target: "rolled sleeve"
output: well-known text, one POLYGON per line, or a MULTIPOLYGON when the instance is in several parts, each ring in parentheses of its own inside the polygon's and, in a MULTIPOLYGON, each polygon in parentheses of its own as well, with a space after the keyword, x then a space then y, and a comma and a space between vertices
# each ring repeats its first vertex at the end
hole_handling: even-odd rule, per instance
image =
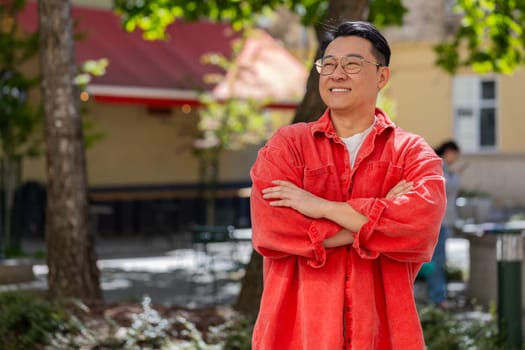
POLYGON ((377 199, 372 201, 369 200, 365 201, 354 200, 353 203, 354 208, 362 213, 366 212, 368 219, 367 223, 363 225, 361 229, 355 234, 352 246, 361 258, 368 259, 374 259, 379 256, 379 252, 366 249, 362 243, 368 241, 372 235, 385 208, 386 208, 386 202, 377 199), (370 210, 366 210, 363 208, 358 208, 371 203, 370 210))
POLYGON ((324 266, 326 262, 327 253, 327 249, 324 247, 323 242, 325 239, 330 237, 334 235, 341 230, 340 226, 332 222, 325 220, 314 220, 310 226, 308 230, 308 235, 310 238, 314 255, 314 257, 308 259, 307 264, 314 268, 320 268, 324 266))

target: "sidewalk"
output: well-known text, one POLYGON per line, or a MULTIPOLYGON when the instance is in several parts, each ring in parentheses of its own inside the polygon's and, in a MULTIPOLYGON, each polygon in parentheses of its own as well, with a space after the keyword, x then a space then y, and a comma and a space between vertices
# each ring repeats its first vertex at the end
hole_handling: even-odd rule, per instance
MULTIPOLYGON (((252 250, 250 242, 216 243, 210 245, 206 255, 200 246, 192 247, 188 237, 178 235, 170 238, 156 237, 149 239, 129 237, 100 240, 96 241, 96 248, 99 258, 98 263, 104 300, 108 302, 129 301, 139 301, 147 294, 154 303, 170 306, 175 305, 191 308, 200 308, 215 305, 226 305, 234 303, 240 290, 241 282, 244 272, 243 266, 249 261, 252 250)), ((0 285, 0 291, 23 289, 47 289, 47 266, 41 261, 33 266, 35 281, 13 285, 0 285)), ((45 243, 41 241, 25 241, 23 247, 30 254, 44 249, 45 243)))
MULTIPOLYGON (((147 239, 140 237, 115 238, 96 241, 96 247, 99 258, 98 264, 101 272, 101 285, 105 302, 132 301, 140 301, 144 295, 148 295, 154 303, 166 305, 177 305, 192 308, 199 308, 215 305, 226 305, 234 303, 240 290, 244 270, 243 265, 249 262, 252 251, 251 243, 247 241, 232 243, 214 243, 209 246, 209 253, 205 254, 201 247, 192 247, 188 236, 178 235, 173 237, 154 237, 147 239)), ((452 238, 447 241, 448 263, 468 273, 468 240, 452 238)), ((37 263, 33 268, 36 278, 33 282, 14 285, 0 285, 0 291, 16 289, 47 289, 47 266, 43 263, 37 263)), ((465 283, 450 283, 449 290, 454 305, 464 302, 466 287, 465 283)), ((29 253, 44 249, 44 242, 26 241, 23 248, 29 253)), ((416 284, 415 291, 417 300, 424 300, 427 294, 424 285, 416 284)))

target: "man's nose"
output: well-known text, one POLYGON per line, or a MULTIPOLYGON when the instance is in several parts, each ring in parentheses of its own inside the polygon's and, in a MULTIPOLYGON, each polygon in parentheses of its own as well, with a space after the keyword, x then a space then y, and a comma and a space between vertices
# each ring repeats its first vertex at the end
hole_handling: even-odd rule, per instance
POLYGON ((338 80, 340 79, 344 79, 348 77, 348 75, 344 70, 341 64, 337 64, 337 65, 334 71, 331 75, 331 78, 334 79, 338 80))

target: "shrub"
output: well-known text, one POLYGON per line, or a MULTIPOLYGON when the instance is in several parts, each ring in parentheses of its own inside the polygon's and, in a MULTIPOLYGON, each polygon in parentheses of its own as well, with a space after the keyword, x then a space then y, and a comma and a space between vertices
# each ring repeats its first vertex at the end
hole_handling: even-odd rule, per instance
POLYGON ((31 292, 4 292, 0 294, 0 350, 17 350, 38 349, 38 347, 47 344, 49 339, 48 335, 57 332, 61 332, 69 327, 67 315, 58 306, 47 301, 42 295, 31 292))
MULTIPOLYGON (((420 307, 419 314, 424 334, 427 350, 500 350, 504 349, 501 338, 498 333, 497 324, 492 315, 489 320, 478 317, 462 317, 449 311, 445 311, 430 305, 420 307)), ((480 310, 475 310, 479 316, 480 310)))

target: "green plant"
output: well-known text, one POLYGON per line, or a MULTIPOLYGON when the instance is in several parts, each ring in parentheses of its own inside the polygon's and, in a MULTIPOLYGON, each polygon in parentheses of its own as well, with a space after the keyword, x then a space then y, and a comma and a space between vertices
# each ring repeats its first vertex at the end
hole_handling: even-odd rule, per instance
POLYGON ((224 344, 223 350, 247 350, 251 349, 251 342, 253 327, 255 320, 251 317, 240 316, 229 322, 229 323, 223 330, 225 335, 224 344))
MULTIPOLYGON (((419 307, 419 314, 424 334, 426 344, 428 350, 504 350, 502 340, 497 329, 497 324, 493 316, 488 320, 478 317, 465 318, 451 312, 442 310, 431 305, 427 305, 419 307)), ((473 310, 479 312, 481 310, 473 310)))
POLYGON ((169 324, 168 320, 162 318, 158 312, 151 307, 151 300, 147 295, 142 301, 143 312, 141 313, 132 315, 132 322, 131 327, 126 330, 123 335, 125 339, 125 345, 124 349, 129 350, 139 349, 144 350, 150 350, 162 348, 162 347, 166 342, 169 324))
POLYGON ((0 294, 0 350, 19 350, 36 349, 40 346, 48 344, 50 336, 50 334, 63 332, 71 327, 67 315, 58 305, 49 302, 41 295, 30 292, 5 292, 0 294))

